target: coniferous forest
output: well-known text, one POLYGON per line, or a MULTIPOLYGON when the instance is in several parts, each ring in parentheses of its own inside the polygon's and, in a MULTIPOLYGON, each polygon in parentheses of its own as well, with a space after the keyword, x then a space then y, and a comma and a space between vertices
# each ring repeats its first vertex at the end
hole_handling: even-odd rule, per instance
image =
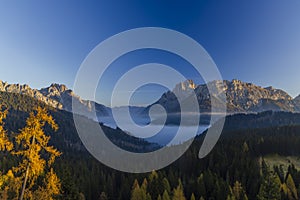
MULTIPOLYGON (((1 111, 1 153, 0 167, 1 171, 0 190, 1 199, 19 199, 24 181, 27 165, 35 172, 29 174, 23 199, 67 199, 74 200, 78 199, 97 200, 128 200, 161 200, 226 199, 230 200, 249 199, 299 199, 300 193, 300 175, 299 166, 296 161, 300 158, 300 131, 299 114, 279 112, 268 112, 248 115, 244 114, 228 116, 220 139, 210 154, 202 159, 198 159, 198 152, 202 143, 205 133, 196 137, 192 145, 183 156, 174 163, 164 169, 143 174, 133 174, 116 171, 105 166, 91 156, 80 142, 74 126, 71 113, 54 109, 29 97, 17 94, 1 93, 0 97, 1 111), (28 131, 36 124, 40 137, 35 136, 37 143, 32 143, 32 139, 28 131), (292 158, 285 163, 279 162, 270 162, 271 157, 292 158), (28 165, 35 158, 35 165, 28 165), (33 149, 38 153, 34 154, 29 149, 33 149)), ((116 144, 129 151, 138 152, 148 151, 159 147, 144 141, 133 137, 126 134, 119 129, 112 129, 102 126, 107 130, 109 138, 116 144)))
POLYGON ((45 0, 0 0, 0 200, 300 200, 300 0, 288 1, 261 0, 241 1, 193 0, 189 1, 167 0, 97 0, 45 0))

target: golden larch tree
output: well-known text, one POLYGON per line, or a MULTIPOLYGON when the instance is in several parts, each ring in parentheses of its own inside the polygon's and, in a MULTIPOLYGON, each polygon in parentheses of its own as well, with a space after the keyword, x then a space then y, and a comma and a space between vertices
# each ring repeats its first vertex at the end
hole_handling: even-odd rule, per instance
POLYGON ((12 168, 15 175, 19 177, 22 182, 22 187, 21 192, 19 199, 32 199, 36 196, 41 196, 42 193, 48 195, 48 200, 51 196, 59 194, 60 186, 60 182, 56 175, 51 167, 54 161, 57 156, 62 154, 52 146, 47 145, 51 137, 45 134, 44 130, 47 123, 52 129, 56 131, 58 127, 51 115, 48 114, 45 108, 37 107, 35 112, 31 112, 26 122, 26 125, 15 138, 15 141, 18 146, 17 150, 14 151, 13 154, 21 157, 22 159, 21 163, 16 167, 12 168), (36 184, 37 178, 42 175, 45 176, 44 187, 39 187, 37 191, 31 191, 32 187, 36 184), (45 175, 45 171, 46 167, 51 171, 45 175))

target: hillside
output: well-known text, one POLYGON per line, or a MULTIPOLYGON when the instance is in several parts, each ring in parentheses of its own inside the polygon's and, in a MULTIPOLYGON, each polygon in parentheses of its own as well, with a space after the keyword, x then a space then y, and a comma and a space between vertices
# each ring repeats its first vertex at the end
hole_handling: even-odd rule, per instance
MULTIPOLYGON (((16 132, 25 125, 25 120, 29 114, 36 106, 47 107, 50 113, 54 118, 56 122, 59 126, 59 129, 57 133, 50 131, 50 134, 52 138, 51 143, 56 146, 61 150, 72 150, 86 151, 79 138, 74 124, 73 118, 73 114, 69 112, 62 110, 57 109, 47 105, 45 103, 28 96, 15 93, 0 92, 0 105, 2 105, 3 109, 8 109, 8 116, 6 120, 6 126, 9 131, 16 132)), ((116 144, 120 147, 130 151, 137 152, 150 151, 154 148, 158 148, 153 144, 151 144, 143 140, 131 136, 119 129, 114 129, 101 125, 102 128, 112 142, 116 144)))
POLYGON ((0 81, 0 91, 5 92, 19 94, 26 95, 44 103, 47 105, 57 109, 72 112, 72 100, 78 106, 78 110, 76 114, 80 114, 89 118, 93 118, 92 112, 96 112, 97 117, 106 116, 110 114, 110 109, 103 105, 92 101, 82 99, 71 90, 66 87, 65 85, 61 84, 52 84, 48 87, 40 89, 33 89, 29 86, 25 84, 24 85, 16 84, 10 84, 6 82, 0 81))

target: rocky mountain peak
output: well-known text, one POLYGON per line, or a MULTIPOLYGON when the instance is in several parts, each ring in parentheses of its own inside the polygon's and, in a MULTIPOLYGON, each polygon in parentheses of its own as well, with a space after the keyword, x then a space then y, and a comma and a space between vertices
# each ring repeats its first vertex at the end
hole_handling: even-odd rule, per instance
POLYGON ((64 92, 69 89, 65 86, 67 85, 62 84, 52 83, 49 88, 54 89, 55 89, 60 92, 64 92))
POLYGON ((49 87, 43 88, 39 91, 42 93, 47 96, 59 96, 63 93, 69 89, 65 86, 67 85, 62 84, 52 83, 49 87))
POLYGON ((71 90, 66 87, 66 85, 62 84, 53 83, 48 87, 43 88, 39 90, 30 88, 28 85, 13 84, 9 84, 0 80, 0 91, 5 92, 13 93, 17 93, 29 96, 41 101, 50 106, 55 108, 64 110, 72 112, 72 103, 74 100, 81 109, 75 114, 80 114, 90 118, 94 116, 92 112, 96 110, 97 116, 108 115, 108 111, 109 109, 102 105, 94 102, 83 100, 71 90))
POLYGON ((173 90, 174 93, 179 92, 193 90, 197 87, 195 83, 194 84, 193 80, 188 80, 184 81, 180 83, 177 84, 173 90))
MULTIPOLYGON (((211 99, 218 99, 218 95, 220 95, 222 91, 225 93, 227 101, 227 106, 228 112, 260 112, 266 110, 274 110, 278 111, 282 110, 287 111, 296 111, 300 110, 300 95, 297 99, 293 100, 291 96, 282 90, 271 87, 264 88, 260 86, 254 84, 241 81, 241 80, 234 79, 230 81, 228 80, 213 81, 206 84, 198 85, 195 89, 193 83, 191 88, 189 85, 194 82, 188 81, 178 84, 173 91, 174 94, 176 91, 179 96, 178 101, 183 101, 187 103, 189 102, 191 93, 187 92, 192 90, 196 93, 199 105, 202 110, 210 110, 211 99), (214 94, 210 94, 211 91, 214 94), (298 104, 296 100, 299 100, 298 104), (299 106, 295 105, 299 104, 299 106)), ((174 101, 174 96, 169 95, 168 96, 169 92, 156 102, 172 110, 178 111, 180 109, 176 107, 176 101, 174 101), (167 105, 171 102, 175 102, 173 106, 167 105)))
POLYGON ((62 105, 62 106, 64 110, 66 105, 65 105, 63 97, 68 89, 65 85, 62 84, 52 83, 49 87, 43 88, 38 91, 42 94, 42 95, 48 99, 54 100, 55 101, 62 105))
POLYGON ((239 85, 243 83, 243 82, 237 79, 234 79, 230 82, 234 85, 239 85))
POLYGON ((179 83, 176 85, 172 92, 174 94, 180 99, 178 100, 182 100, 188 97, 193 92, 196 87, 196 84, 192 81, 194 80, 186 80, 186 81, 179 83))

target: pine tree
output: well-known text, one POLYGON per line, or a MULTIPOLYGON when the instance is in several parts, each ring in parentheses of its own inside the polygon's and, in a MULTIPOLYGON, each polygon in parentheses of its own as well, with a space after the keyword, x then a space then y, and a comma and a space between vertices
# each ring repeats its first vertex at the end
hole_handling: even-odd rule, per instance
POLYGON ((243 143, 243 148, 242 149, 244 153, 249 151, 249 147, 246 141, 243 143))
POLYGON ((168 190, 165 190, 162 197, 162 200, 171 200, 171 199, 168 192, 166 191, 168 190))
POLYGON ((226 200, 235 200, 234 196, 232 194, 228 194, 226 200))
POLYGON ((178 183, 179 182, 177 187, 175 188, 174 188, 173 192, 173 196, 172 200, 186 200, 185 196, 184 195, 183 186, 181 180, 179 179, 178 183))
POLYGON ((205 196, 206 194, 206 190, 204 180, 204 174, 203 176, 202 172, 198 178, 197 182, 199 194, 201 196, 205 196))
POLYGON ((135 180, 132 188, 131 200, 150 200, 152 199, 149 193, 147 193, 147 182, 145 178, 144 181, 141 187, 140 187, 138 182, 139 181, 135 180))
POLYGON ((246 194, 243 188, 241 183, 237 181, 234 184, 233 188, 232 189, 233 196, 235 200, 246 200, 248 199, 246 194))
POLYGON ((72 177, 71 173, 71 169, 68 167, 69 168, 64 167, 63 169, 63 173, 61 175, 61 183, 62 189, 61 187, 62 193, 62 198, 60 199, 67 200, 78 200, 79 195, 79 191, 72 177))
POLYGON ((152 200, 151 196, 148 192, 146 195, 146 200, 152 200))
POLYGON ((157 172, 156 171, 152 171, 150 175, 149 176, 148 181, 149 179, 148 190, 151 195, 152 195, 153 199, 157 199, 158 195, 162 193, 164 190, 164 186, 161 179, 160 178, 157 172))
POLYGON ((138 182, 136 178, 133 184, 131 195, 131 200, 140 200, 141 197, 140 192, 140 187, 138 182))
POLYGON ((191 200, 195 200, 195 196, 193 192, 190 199, 191 200))
POLYGON ((275 177, 278 176, 272 172, 270 172, 268 167, 265 165, 263 170, 264 172, 264 176, 259 190, 259 194, 257 195, 257 199, 260 200, 271 200, 269 199, 275 200, 279 200, 281 197, 281 188, 280 179, 275 177))
POLYGON ((148 183, 147 179, 145 177, 141 186, 141 188, 142 190, 147 191, 148 183))
POLYGON ((160 194, 157 199, 158 200, 162 200, 162 198, 160 194))
POLYGON ((168 190, 167 191, 169 194, 171 192, 171 188, 169 182, 167 178, 163 178, 163 180, 162 181, 164 190, 168 190))

